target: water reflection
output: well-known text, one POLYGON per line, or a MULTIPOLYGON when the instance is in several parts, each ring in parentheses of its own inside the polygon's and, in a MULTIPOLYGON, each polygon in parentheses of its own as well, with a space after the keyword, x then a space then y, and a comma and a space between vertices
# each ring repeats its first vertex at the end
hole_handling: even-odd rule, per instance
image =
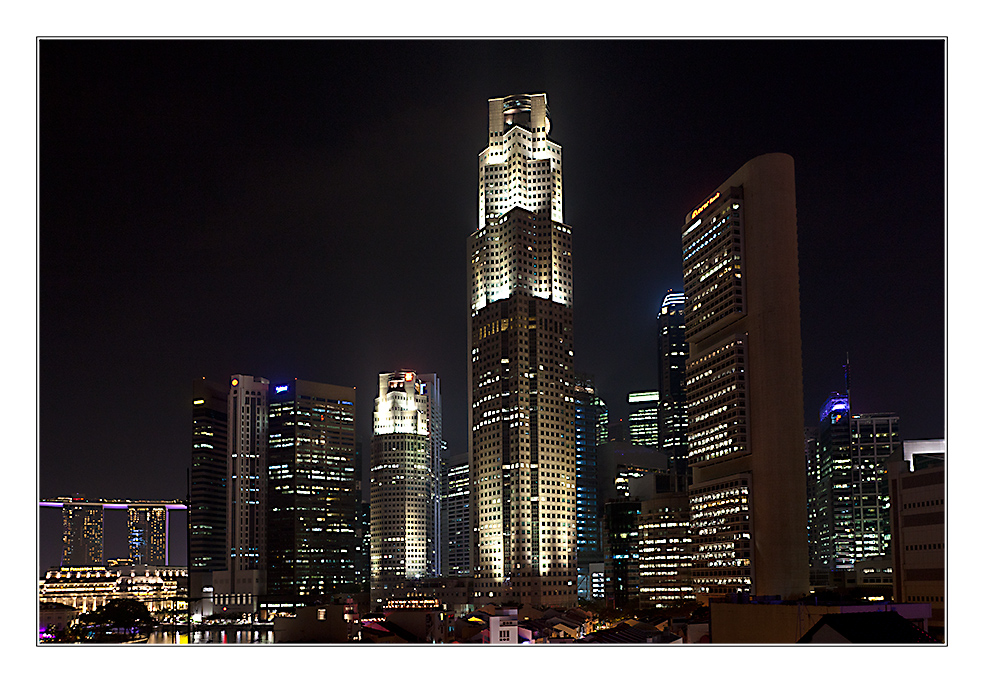
POLYGON ((191 638, 191 644, 254 644, 273 643, 273 629, 241 628, 216 628, 204 630, 192 631, 191 638))
POLYGON ((273 632, 271 628, 261 629, 247 627, 239 629, 232 627, 219 627, 215 628, 193 631, 190 635, 190 640, 187 630, 156 630, 152 632, 147 640, 147 644, 209 644, 264 644, 273 643, 273 632))

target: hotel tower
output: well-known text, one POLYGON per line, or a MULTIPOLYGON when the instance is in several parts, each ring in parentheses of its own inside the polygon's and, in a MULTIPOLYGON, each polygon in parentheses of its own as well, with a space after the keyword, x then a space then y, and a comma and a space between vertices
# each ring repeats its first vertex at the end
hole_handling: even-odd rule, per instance
POLYGON ((572 277, 571 230, 563 221, 562 148, 551 138, 551 121, 545 94, 523 94, 489 100, 488 146, 479 154, 478 228, 469 238, 469 462, 472 486, 472 558, 477 601, 488 602, 514 601, 534 605, 576 605, 576 468, 574 436, 572 277))
POLYGON ((803 450, 803 402, 794 164, 786 154, 768 154, 752 159, 684 216, 682 232, 686 340, 690 347, 686 368, 689 460, 693 480, 689 490, 694 557, 692 573, 696 598, 702 602, 732 593, 800 598, 809 590, 808 570, 805 461, 803 450))

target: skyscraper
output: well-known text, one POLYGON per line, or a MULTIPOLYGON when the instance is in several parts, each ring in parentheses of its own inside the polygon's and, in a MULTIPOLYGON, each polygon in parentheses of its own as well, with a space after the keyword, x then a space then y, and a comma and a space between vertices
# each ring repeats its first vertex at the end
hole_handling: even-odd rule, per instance
POLYGON ((440 576, 443 558, 446 547, 441 542, 443 517, 441 512, 442 502, 440 477, 444 460, 444 452, 447 446, 443 438, 443 411, 439 376, 434 373, 424 373, 416 375, 427 398, 429 438, 429 478, 428 487, 430 497, 428 519, 428 544, 427 576, 440 576))
POLYGON ((683 293, 670 290, 664 297, 658 318, 657 354, 659 367, 659 400, 658 421, 659 447, 669 454, 671 467, 677 479, 676 491, 686 493, 690 478, 687 463, 687 419, 685 373, 688 352, 685 323, 685 297, 683 293))
POLYGON ((794 599, 808 592, 805 471, 803 452, 802 377, 794 168, 791 156, 767 153, 747 163, 685 216, 682 232, 686 338, 690 348, 686 371, 689 457, 694 479, 690 491, 692 532, 696 547, 693 569, 694 589, 699 600, 736 591, 794 599))
POLYGON ((530 604, 566 606, 576 604, 576 570, 574 407, 572 392, 573 337, 571 228, 563 223, 561 147, 550 137, 551 121, 545 94, 525 94, 489 100, 488 146, 479 156, 478 227, 469 238, 469 444, 474 536, 472 540, 476 598, 490 602, 509 600, 530 604))
POLYGON ((267 590, 270 608, 291 610, 337 592, 354 589, 356 583, 357 513, 355 388, 296 379, 271 387, 269 402, 269 427, 267 509, 267 590))
POLYGON ((631 441, 635 444, 656 448, 660 448, 659 421, 659 409, 660 403, 658 391, 648 391, 646 392, 636 392, 628 394, 627 400, 632 410, 628 417, 628 428, 631 441))
POLYGON ((371 585, 375 600, 384 598, 387 588, 406 579, 418 579, 437 575, 439 567, 435 566, 436 546, 440 540, 434 502, 439 495, 432 445, 432 426, 439 426, 439 419, 430 407, 432 402, 439 408, 437 381, 434 375, 418 375, 409 369, 379 375, 379 391, 375 404, 370 466, 371 585), (421 380, 427 376, 431 384, 421 380))
POLYGON ((266 510, 269 380, 247 375, 232 375, 230 382, 227 405, 228 425, 226 507, 226 569, 213 573, 215 604, 227 612, 253 613, 259 610, 259 601, 266 591, 266 510))
POLYGON ((189 568, 190 596, 193 600, 201 597, 203 585, 212 585, 211 572, 224 570, 228 554, 225 547, 227 516, 226 484, 228 461, 228 382, 213 382, 202 378, 194 380, 192 391, 192 444, 188 515, 189 535, 189 568))
POLYGON ((63 524, 63 545, 62 566, 75 567, 84 567, 101 566, 104 562, 104 513, 102 504, 80 502, 65 502, 62 508, 63 524))
POLYGON ((589 599, 591 591, 591 564, 603 562, 601 539, 601 516, 599 512, 598 475, 598 455, 600 445, 607 440, 608 413, 605 403, 597 394, 591 377, 576 374, 574 392, 575 414, 576 486, 577 571, 578 576, 577 585, 579 598, 589 599))
POLYGON ((442 479, 442 543, 445 547, 441 575, 446 576, 460 576, 471 575, 472 565, 470 558, 471 517, 470 512, 470 479, 467 453, 462 453, 447 459, 444 465, 444 475, 442 479))
POLYGON ((857 562, 889 554, 891 537, 887 469, 886 461, 899 445, 898 416, 893 413, 875 413, 852 415, 849 394, 832 393, 821 409, 816 449, 816 464, 811 473, 813 477, 810 506, 814 545, 811 551, 812 567, 820 577, 824 572, 852 569, 857 562))
POLYGON ((167 544, 168 518, 167 509, 163 506, 131 505, 127 509, 128 520, 127 527, 128 542, 130 553, 129 557, 131 564, 163 566, 167 565, 167 544))

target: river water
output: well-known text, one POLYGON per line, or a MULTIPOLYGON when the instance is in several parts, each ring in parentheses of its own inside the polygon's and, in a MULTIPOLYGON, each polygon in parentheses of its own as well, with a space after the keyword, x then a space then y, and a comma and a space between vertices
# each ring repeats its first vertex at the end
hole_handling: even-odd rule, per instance
POLYGON ((273 628, 227 627, 217 627, 209 629, 192 631, 190 638, 187 629, 176 630, 170 629, 155 629, 148 638, 147 644, 207 644, 211 645, 224 644, 268 644, 273 643, 273 628))

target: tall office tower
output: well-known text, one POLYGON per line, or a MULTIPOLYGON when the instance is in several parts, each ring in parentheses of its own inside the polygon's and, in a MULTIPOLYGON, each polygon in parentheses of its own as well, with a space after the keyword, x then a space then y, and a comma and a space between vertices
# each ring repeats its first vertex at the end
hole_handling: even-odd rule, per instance
POLYGON ((891 454, 902 444, 899 434, 898 417, 895 413, 865 413, 851 417, 852 456, 854 472, 852 510, 854 534, 854 562, 890 554, 891 546, 890 496, 886 462, 891 454))
POLYGON ((821 409, 817 441, 816 464, 813 469, 813 495, 810 511, 816 527, 812 567, 817 573, 853 569, 855 563, 889 554, 891 541, 888 481, 886 460, 899 445, 898 417, 893 413, 850 414, 850 403, 848 394, 832 393, 821 409))
POLYGON ((654 448, 660 448, 659 423, 659 412, 660 400, 658 391, 629 393, 627 400, 632 411, 628 417, 630 439, 633 443, 654 448))
POLYGON ((129 558, 131 564, 138 565, 167 566, 167 542, 168 520, 167 509, 162 506, 131 505, 128 508, 128 521, 127 528, 128 532, 129 558))
POLYGON ((809 564, 811 569, 810 578, 811 587, 825 584, 826 580, 818 569, 819 563, 817 556, 819 546, 818 539, 818 495, 819 473, 818 448, 818 430, 814 428, 804 428, 804 457, 806 465, 807 481, 807 533, 809 564))
POLYGON ((469 446, 473 504, 473 552, 476 598, 489 602, 511 601, 539 605, 572 606, 576 603, 575 452, 574 448, 572 271, 571 228, 563 223, 561 148, 550 136, 550 119, 545 93, 490 99, 488 147, 479 155, 479 227, 469 238, 469 446))
POLYGON ((690 489, 692 531, 695 539, 694 586, 698 601, 735 592, 798 598, 809 590, 806 534, 805 464, 802 455, 803 403, 794 169, 792 158, 784 154, 766 154, 750 161, 686 215, 682 233, 686 337, 689 348, 686 375, 689 456, 693 479, 690 489))
POLYGON ((228 422, 226 488, 226 569, 213 573, 214 604, 228 613, 252 613, 259 610, 259 601, 266 591, 266 544, 267 538, 266 511, 269 381, 264 378, 238 374, 231 377, 227 405, 228 422))
POLYGON ((443 438, 443 414, 440 385, 440 378, 434 373, 417 374, 424 394, 427 398, 429 433, 430 437, 429 470, 430 480, 429 485, 430 497, 428 523, 428 543, 427 576, 440 576, 445 547, 440 541, 442 536, 441 491, 441 469, 444 462, 444 455, 447 445, 443 438))
POLYGON ((604 534, 605 599, 617 608, 638 606, 640 591, 639 563, 640 559, 639 522, 641 504, 638 498, 626 498, 618 500, 610 500, 604 504, 604 518, 603 522, 604 534))
POLYGON ((894 596, 895 602, 929 602, 931 606, 929 632, 941 640, 945 639, 946 553, 946 472, 945 468, 946 440, 905 440, 887 462, 890 486, 894 596))
POLYGON ((102 504, 87 504, 82 502, 66 503, 62 506, 63 526, 63 543, 62 566, 77 567, 88 567, 104 565, 104 513, 102 504))
POLYGON ((442 484, 442 543, 445 547, 441 575, 446 576, 466 576, 472 573, 471 551, 470 482, 468 453, 462 453, 447 459, 442 484))
POLYGON ((686 492, 660 493, 647 500, 642 501, 637 526, 640 607, 668 608, 694 600, 691 574, 692 558, 692 540, 689 521, 689 500, 686 492))
POLYGON ((225 547, 227 516, 226 486, 228 450, 228 383, 213 382, 203 378, 194 380, 192 390, 192 437, 191 470, 189 476, 189 505, 188 514, 189 536, 189 593, 192 600, 201 598, 203 587, 212 585, 211 573, 225 569, 227 556, 225 547))
POLYGON ((576 374, 574 392, 575 420, 576 484, 577 578, 578 598, 589 599, 591 591, 591 564, 602 562, 601 529, 598 505, 598 453, 600 445, 607 440, 607 424, 608 414, 605 402, 596 394, 592 377, 576 374))
POLYGON ((686 492, 690 481, 690 472, 687 461, 688 456, 687 437, 687 416, 685 374, 688 352, 685 323, 685 297, 683 293, 670 290, 664 297, 658 318, 659 334, 657 341, 657 352, 659 367, 659 400, 658 421, 659 447, 669 454, 671 467, 676 477, 675 491, 686 492))
POLYGON ((851 486, 852 474, 850 408, 848 395, 834 392, 826 400, 820 410, 816 446, 816 460, 812 467, 808 467, 808 477, 812 472, 814 480, 811 486, 809 481, 806 488, 814 490, 808 513, 814 524, 811 568, 816 575, 816 584, 830 583, 829 572, 838 569, 849 569, 853 566, 852 497, 851 486))
POLYGON ((406 579, 418 579, 434 575, 437 569, 433 566, 434 546, 440 539, 434 535, 433 502, 437 481, 433 468, 431 442, 431 393, 436 387, 426 385, 413 370, 379 374, 379 393, 375 401, 374 420, 370 462, 371 589, 375 599, 385 597, 387 589, 406 579))
POLYGON ((269 398, 269 427, 267 503, 267 590, 270 608, 289 611, 340 591, 353 590, 356 583, 357 512, 355 388, 296 379, 271 387, 269 398))
POLYGON ((359 592, 368 592, 370 583, 370 555, 371 539, 370 516, 370 502, 360 500, 357 504, 356 539, 356 550, 355 571, 356 583, 359 588, 359 592))

